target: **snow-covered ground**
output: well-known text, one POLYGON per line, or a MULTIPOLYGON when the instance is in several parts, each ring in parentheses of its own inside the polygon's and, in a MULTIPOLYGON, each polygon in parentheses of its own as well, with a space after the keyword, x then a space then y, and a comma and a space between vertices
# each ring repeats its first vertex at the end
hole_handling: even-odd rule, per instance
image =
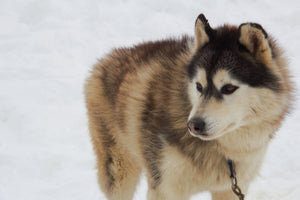
MULTIPOLYGON (((290 62, 290 68, 293 72, 295 86, 299 88, 300 80, 299 56, 300 48, 300 0, 275 1, 271 0, 228 1, 208 0, 204 1, 196 0, 122 0, 75 0, 71 1, 55 0, 0 0, 0 165, 0 200, 87 200, 106 199, 97 187, 94 157, 87 128, 87 118, 85 112, 83 93, 84 80, 93 64, 113 47, 128 45, 147 40, 159 39, 184 33, 193 34, 194 19, 203 11, 213 27, 225 23, 238 24, 248 21, 260 22, 267 31, 276 37, 285 50, 290 62)), ((251 186, 247 199, 286 200, 300 199, 300 114, 299 101, 294 104, 294 109, 271 144, 260 175, 251 186)), ((136 200, 145 199, 147 185, 143 178, 135 196, 136 200)), ((192 199, 210 200, 210 194, 196 194, 192 199)), ((299 89, 294 95, 299 96, 299 89)))

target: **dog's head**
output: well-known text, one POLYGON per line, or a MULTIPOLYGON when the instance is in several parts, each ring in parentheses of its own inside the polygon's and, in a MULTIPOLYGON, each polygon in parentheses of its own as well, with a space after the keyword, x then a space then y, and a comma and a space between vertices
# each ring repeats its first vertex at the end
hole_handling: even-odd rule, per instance
POLYGON ((246 23, 242 24, 238 27, 226 25, 215 29, 211 28, 203 13, 197 19, 195 25, 195 44, 193 57, 188 66, 188 74, 189 78, 188 91, 189 96, 192 107, 188 120, 188 128, 191 134, 204 140, 211 140, 233 131, 243 126, 255 125, 264 121, 278 120, 286 108, 282 96, 286 86, 282 84, 283 79, 277 52, 271 40, 261 25, 254 23, 246 23))

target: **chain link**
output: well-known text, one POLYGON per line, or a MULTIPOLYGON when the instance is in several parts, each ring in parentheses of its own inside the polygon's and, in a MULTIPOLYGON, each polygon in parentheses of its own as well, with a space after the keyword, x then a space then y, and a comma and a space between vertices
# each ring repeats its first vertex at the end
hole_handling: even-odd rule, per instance
POLYGON ((244 200, 245 196, 242 192, 238 185, 237 186, 237 181, 236 177, 232 177, 231 179, 232 185, 232 191, 238 196, 239 200, 244 200))

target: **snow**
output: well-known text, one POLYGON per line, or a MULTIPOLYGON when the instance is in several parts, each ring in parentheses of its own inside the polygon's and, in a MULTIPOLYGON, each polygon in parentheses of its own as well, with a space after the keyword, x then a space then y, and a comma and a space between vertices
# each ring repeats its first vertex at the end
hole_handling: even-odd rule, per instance
MULTIPOLYGON (((177 36, 184 33, 193 34, 194 22, 199 13, 204 12, 213 27, 225 23, 238 24, 249 21, 261 23, 269 33, 275 36, 286 51, 296 88, 299 88, 300 80, 299 58, 300 44, 300 2, 296 0, 277 1, 271 0, 255 1, 219 0, 204 1, 194 0, 189 1, 171 0, 125 0, 121 1, 113 0, 75 0, 71 1, 47 0, 1 0, 0 5, 0 157, 0 200, 49 200, 70 199, 74 200, 93 199, 106 199, 98 188, 95 167, 95 159, 90 141, 84 104, 83 89, 84 80, 93 64, 113 47, 126 46, 144 41, 165 38, 169 36, 177 36)), ((247 199, 263 199, 281 200, 300 199, 300 162, 299 158, 300 130, 299 90, 295 90, 296 101, 291 113, 271 144, 259 177, 251 185, 247 199)), ((135 196, 135 200, 146 199, 147 184, 143 177, 135 196)), ((207 192, 193 196, 191 200, 211 198, 207 192)))

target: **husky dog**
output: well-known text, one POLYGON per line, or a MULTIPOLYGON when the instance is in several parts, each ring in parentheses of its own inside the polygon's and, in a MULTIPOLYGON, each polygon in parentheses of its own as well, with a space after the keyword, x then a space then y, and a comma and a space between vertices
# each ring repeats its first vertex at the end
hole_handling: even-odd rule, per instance
POLYGON ((146 173, 148 184, 147 200, 184 200, 201 191, 211 191, 212 199, 228 200, 237 199, 231 188, 230 172, 227 161, 232 159, 240 188, 245 194, 250 183, 258 173, 270 140, 279 128, 290 106, 292 88, 286 63, 279 48, 274 41, 258 23, 245 23, 238 26, 225 25, 215 28, 211 27, 202 13, 195 22, 195 37, 183 36, 178 39, 170 39, 143 43, 130 48, 120 48, 114 50, 95 65, 85 85, 85 92, 89 123, 89 128, 97 160, 99 185, 109 200, 127 200, 132 199, 142 171, 146 173))

